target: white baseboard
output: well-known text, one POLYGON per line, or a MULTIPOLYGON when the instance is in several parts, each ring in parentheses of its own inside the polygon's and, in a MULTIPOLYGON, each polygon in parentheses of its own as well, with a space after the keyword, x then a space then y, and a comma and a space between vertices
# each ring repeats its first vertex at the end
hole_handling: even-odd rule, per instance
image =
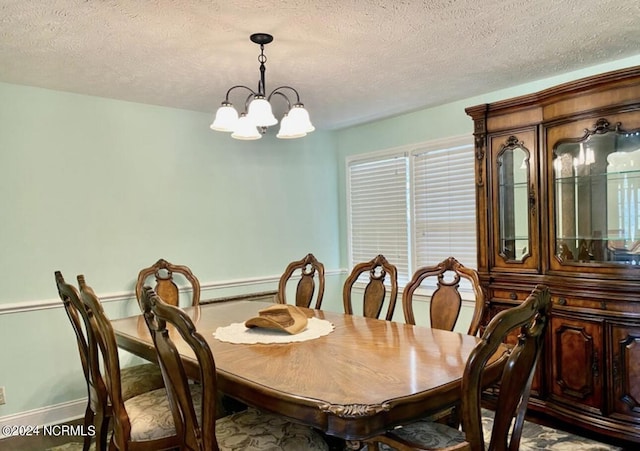
POLYGON ((0 417, 0 440, 8 437, 4 433, 6 427, 21 426, 31 426, 36 427, 61 423, 82 418, 86 408, 87 402, 86 398, 84 399, 76 400, 23 412, 15 414, 0 417))

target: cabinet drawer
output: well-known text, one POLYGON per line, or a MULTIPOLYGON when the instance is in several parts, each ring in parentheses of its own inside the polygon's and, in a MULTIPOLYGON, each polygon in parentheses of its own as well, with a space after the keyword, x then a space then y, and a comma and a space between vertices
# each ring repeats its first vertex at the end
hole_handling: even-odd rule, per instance
POLYGON ((524 301, 533 289, 533 286, 531 290, 513 289, 514 290, 506 289, 492 289, 493 296, 498 301, 502 300, 509 301, 524 301))
POLYGON ((551 297, 553 306, 563 307, 578 308, 589 309, 602 310, 606 309, 606 306, 604 300, 599 300, 582 298, 578 297, 561 295, 552 295, 551 297))
MULTIPOLYGON (((554 307, 563 307, 575 309, 606 310, 610 307, 606 303, 608 297, 604 296, 600 299, 592 299, 569 295, 553 293, 553 289, 551 299, 554 307)), ((513 301, 520 302, 525 300, 532 290, 524 289, 520 288, 514 289, 496 288, 492 289, 493 296, 493 300, 497 302, 506 301, 513 301)))

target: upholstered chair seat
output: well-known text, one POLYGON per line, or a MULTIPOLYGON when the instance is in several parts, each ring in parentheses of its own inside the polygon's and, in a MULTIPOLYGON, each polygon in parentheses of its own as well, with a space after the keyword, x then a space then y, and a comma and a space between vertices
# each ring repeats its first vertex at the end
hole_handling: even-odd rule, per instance
POLYGON ((293 451, 306 450, 311 451, 328 449, 328 445, 320 435, 307 426, 291 422, 280 416, 264 412, 257 409, 249 408, 244 411, 229 415, 217 420, 215 426, 216 436, 220 450, 289 450, 293 451))
POLYGON ((124 401, 144 393, 164 387, 164 384, 160 368, 157 364, 148 363, 122 368, 121 373, 122 394, 124 401))
MULTIPOLYGON (((130 399, 124 402, 125 409, 129 417, 131 425, 131 441, 140 442, 170 437, 176 434, 173 418, 167 397, 166 390, 163 388, 141 394, 130 399)), ((194 394, 199 393, 198 386, 195 386, 194 394)))
MULTIPOLYGON (((289 450, 293 451, 304 450, 327 450, 327 445, 319 434, 311 433, 308 427, 290 422, 282 417, 251 408, 218 419, 215 426, 216 436, 220 450, 289 450)), ((142 394, 126 401, 125 407, 131 421, 131 439, 135 441, 147 441, 170 437, 176 434, 173 418, 165 388, 142 394)), ((190 391, 193 402, 199 404, 202 400, 202 385, 190 385, 190 391)), ((195 409, 196 416, 200 422, 200 409, 195 409)))
MULTIPOLYGON (((393 431, 394 435, 402 440, 412 443, 419 443, 421 447, 429 449, 438 449, 450 447, 465 443, 465 436, 463 432, 441 423, 426 420, 422 420, 417 422, 398 428, 393 431)), ((381 450, 390 451, 395 449, 388 445, 381 443, 379 447, 381 450)))

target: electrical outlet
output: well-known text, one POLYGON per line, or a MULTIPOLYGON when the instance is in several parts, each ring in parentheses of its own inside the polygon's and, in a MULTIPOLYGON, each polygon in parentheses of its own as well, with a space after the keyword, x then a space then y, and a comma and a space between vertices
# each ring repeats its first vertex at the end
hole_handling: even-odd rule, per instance
POLYGON ((0 387, 0 405, 2 405, 6 403, 5 396, 5 387, 0 387))

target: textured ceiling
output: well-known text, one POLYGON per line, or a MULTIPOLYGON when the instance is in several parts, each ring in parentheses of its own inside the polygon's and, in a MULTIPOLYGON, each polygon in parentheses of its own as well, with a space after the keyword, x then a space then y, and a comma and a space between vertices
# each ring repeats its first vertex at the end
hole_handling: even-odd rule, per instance
MULTIPOLYGON (((0 0, 0 81, 198 111, 215 112, 229 87, 241 83, 257 89, 259 47, 248 40, 251 33, 264 32, 274 35, 274 42, 265 47, 267 91, 282 84, 297 88, 317 128, 333 129, 449 102, 629 56, 640 54, 640 0, 443 0, 421 1, 383 0, 249 0, 231 1, 169 0, 0 0)), ((244 103, 244 95, 231 99, 236 105, 244 103)))

